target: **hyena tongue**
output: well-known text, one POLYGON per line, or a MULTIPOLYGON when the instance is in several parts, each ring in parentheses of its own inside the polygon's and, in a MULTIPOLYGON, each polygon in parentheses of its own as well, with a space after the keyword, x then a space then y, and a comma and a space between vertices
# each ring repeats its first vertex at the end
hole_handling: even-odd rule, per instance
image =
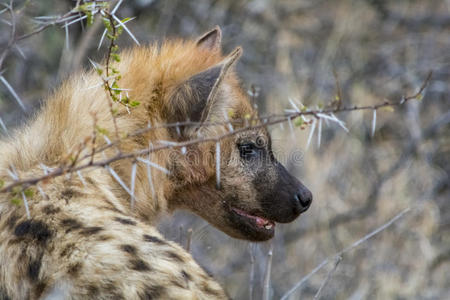
POLYGON ((262 227, 269 224, 269 221, 265 219, 259 217, 255 217, 255 221, 258 226, 262 227))
POLYGON ((241 210, 234 208, 232 209, 241 215, 251 219, 255 221, 256 225, 260 227, 265 227, 266 229, 270 229, 274 224, 273 222, 258 216, 251 215, 241 210), (270 228, 266 228, 267 225, 270 228))

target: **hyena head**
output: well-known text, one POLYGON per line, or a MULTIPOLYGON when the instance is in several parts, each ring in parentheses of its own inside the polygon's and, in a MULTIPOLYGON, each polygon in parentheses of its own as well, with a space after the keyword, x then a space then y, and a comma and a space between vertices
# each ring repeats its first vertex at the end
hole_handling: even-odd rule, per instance
MULTIPOLYGON (((236 238, 254 241, 264 241, 273 237, 275 222, 286 223, 292 221, 308 209, 312 201, 312 194, 301 182, 289 173, 273 155, 270 135, 265 127, 255 120, 257 115, 246 95, 240 88, 232 67, 243 51, 239 48, 217 63, 189 78, 174 88, 170 95, 165 114, 167 122, 179 122, 188 120, 202 124, 195 127, 185 126, 172 131, 172 138, 180 140, 205 139, 205 142, 187 147, 187 151, 179 151, 172 153, 171 161, 172 179, 174 188, 168 204, 171 209, 182 208, 190 210, 204 218, 217 228, 236 238), (231 131, 236 131, 217 142, 214 138, 231 131), (242 130, 249 125, 257 125, 255 129, 242 130), (211 125, 227 121, 232 121, 232 125, 224 124, 211 125), (215 167, 220 163, 220 173, 215 167), (216 155, 220 155, 219 162, 216 155)), ((221 29, 217 27, 197 40, 196 47, 204 49, 201 55, 214 55, 221 52, 221 29)))

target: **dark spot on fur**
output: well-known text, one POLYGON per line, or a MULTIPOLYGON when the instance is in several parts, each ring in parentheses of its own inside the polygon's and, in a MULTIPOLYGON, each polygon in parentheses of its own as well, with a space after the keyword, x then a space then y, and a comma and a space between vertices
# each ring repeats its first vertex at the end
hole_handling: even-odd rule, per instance
POLYGON ((165 244, 167 243, 163 240, 157 237, 146 234, 143 235, 144 241, 149 242, 151 242, 159 244, 165 244))
POLYGON ((70 275, 74 277, 76 277, 79 273, 82 266, 82 263, 80 262, 76 262, 76 263, 69 265, 67 272, 70 275))
POLYGON ((128 262, 130 262, 130 268, 137 271, 149 271, 150 269, 150 268, 146 262, 141 259, 132 259, 128 262))
POLYGON ((95 234, 103 230, 103 228, 98 226, 94 226, 90 227, 87 227, 80 231, 80 234, 83 235, 87 236, 95 234))
POLYGON ((72 252, 75 246, 75 244, 74 243, 70 243, 68 244, 67 244, 61 252, 60 255, 60 257, 64 257, 69 256, 72 252))
POLYGON ((182 271, 181 273, 184 278, 188 281, 192 280, 192 278, 188 273, 183 270, 182 271))
POLYGON ((100 241, 107 241, 112 239, 113 237, 109 235, 102 235, 98 236, 97 240, 100 241))
POLYGON ((115 221, 116 221, 121 223, 125 225, 136 225, 137 223, 135 221, 128 219, 117 217, 116 216, 115 221))
POLYGON ((81 223, 78 221, 72 218, 66 218, 61 221, 61 224, 62 226, 68 228, 66 229, 66 233, 67 233, 73 230, 79 229, 83 227, 81 223))
POLYGON ((120 245, 120 249, 125 252, 133 255, 136 255, 137 251, 136 247, 133 246, 128 244, 122 244, 124 245, 120 245))
POLYGON ((105 291, 101 294, 105 294, 109 296, 108 299, 112 299, 116 300, 125 299, 125 298, 121 292, 118 288, 120 285, 119 283, 113 282, 109 280, 108 281, 106 284, 102 285, 102 289, 105 291))
POLYGON ((36 281, 38 278, 42 262, 41 257, 39 258, 31 261, 28 266, 28 277, 29 277, 31 281, 36 281))
POLYGON ((97 296, 99 293, 99 288, 97 286, 93 285, 88 285, 87 287, 87 291, 89 296, 97 296))
POLYGON ((75 197, 80 197, 84 194, 71 188, 67 188, 61 192, 61 198, 68 200, 75 197))
POLYGON ((164 294, 165 290, 166 289, 162 286, 145 286, 144 289, 143 294, 139 294, 139 298, 143 300, 148 300, 159 299, 164 294))
POLYGON ((42 221, 34 220, 25 220, 27 221, 20 222, 15 228, 14 234, 18 237, 29 237, 35 239, 39 242, 44 243, 51 237, 52 233, 49 228, 47 224, 43 223, 42 221))
POLYGON ((19 218, 19 216, 15 214, 13 214, 7 219, 6 223, 9 229, 12 229, 15 225, 16 223, 19 218))
POLYGON ((42 208, 42 212, 46 214, 51 215, 59 212, 62 210, 58 207, 53 206, 55 205, 50 204, 48 205, 47 205, 42 208))
MULTIPOLYGON (((34 296, 36 299, 40 297, 43 293, 47 287, 47 282, 45 281, 41 281, 36 284, 36 285, 33 289, 34 296)), ((2 299, 1 296, 0 299, 2 299)))
POLYGON ((168 251, 167 253, 168 257, 176 261, 180 262, 184 262, 183 258, 179 255, 176 253, 172 251, 168 251))

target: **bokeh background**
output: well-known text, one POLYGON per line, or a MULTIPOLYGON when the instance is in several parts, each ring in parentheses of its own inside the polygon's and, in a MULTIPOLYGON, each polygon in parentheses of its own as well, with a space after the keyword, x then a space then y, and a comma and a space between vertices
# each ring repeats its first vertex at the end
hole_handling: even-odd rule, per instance
MULTIPOLYGON (((450 299, 450 115, 450 0, 335 0, 259 0, 245 1, 205 0, 187 1, 138 0, 124 2, 118 12, 121 17, 138 17, 127 24, 141 43, 156 42, 169 37, 195 37, 217 25, 222 27, 224 52, 241 45, 245 51, 237 68, 244 89, 259 91, 255 101, 261 114, 281 113, 290 108, 289 98, 313 108, 331 102, 337 94, 336 76, 340 83, 343 105, 371 105, 415 94, 431 69, 433 76, 420 101, 412 101, 393 111, 378 111, 375 136, 371 136, 372 111, 338 114, 350 129, 348 133, 335 124, 323 122, 320 148, 315 133, 310 147, 306 149, 309 128, 290 131, 288 125, 271 127, 277 155, 283 163, 313 191, 314 201, 311 209, 292 224, 277 225, 273 246, 273 257, 269 292, 272 299, 278 299, 323 261, 385 223, 405 208, 411 207, 411 211, 389 228, 346 254, 332 274, 333 261, 312 276, 292 295, 290 299, 312 299, 323 282, 328 278, 320 296, 324 299, 450 299)), ((33 114, 47 94, 69 74, 88 65, 88 57, 99 61, 105 53, 105 46, 96 51, 102 28, 101 23, 88 27, 77 24, 70 26, 67 49, 65 30, 55 26, 19 43, 6 60, 1 71, 23 101, 28 110, 22 111, 4 85, 0 85, 0 117, 9 129, 17 127, 33 114)), ((184 212, 178 212, 161 220, 160 227, 166 237, 185 245, 192 229, 191 250, 196 260, 215 276, 234 299, 261 299, 270 243, 254 244, 233 239, 218 231, 199 218, 184 212)), ((65 14, 76 1, 41 1, 13 1, 21 13, 17 21, 17 31, 22 34, 33 30, 35 16, 65 14)), ((8 14, 4 11, 0 17, 0 52, 6 46, 9 36, 8 14)), ((132 40, 124 33, 118 42, 122 48, 132 45, 132 40)))

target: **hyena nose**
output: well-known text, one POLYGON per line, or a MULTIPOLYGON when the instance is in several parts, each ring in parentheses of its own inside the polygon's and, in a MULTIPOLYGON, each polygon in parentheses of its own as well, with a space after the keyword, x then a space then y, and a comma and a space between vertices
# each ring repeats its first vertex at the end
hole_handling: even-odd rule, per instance
POLYGON ((296 206, 295 211, 296 209, 297 213, 301 213, 307 210, 311 204, 312 202, 312 194, 309 190, 305 189, 301 189, 295 194, 294 199, 296 206))

